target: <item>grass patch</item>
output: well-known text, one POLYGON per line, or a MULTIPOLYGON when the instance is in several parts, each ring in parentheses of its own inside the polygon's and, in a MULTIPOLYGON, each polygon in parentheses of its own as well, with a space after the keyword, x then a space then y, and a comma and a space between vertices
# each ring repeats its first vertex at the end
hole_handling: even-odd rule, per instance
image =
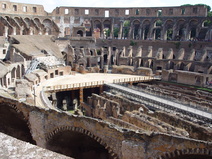
POLYGON ((72 113, 70 114, 74 114, 74 110, 68 110, 67 112, 72 113))

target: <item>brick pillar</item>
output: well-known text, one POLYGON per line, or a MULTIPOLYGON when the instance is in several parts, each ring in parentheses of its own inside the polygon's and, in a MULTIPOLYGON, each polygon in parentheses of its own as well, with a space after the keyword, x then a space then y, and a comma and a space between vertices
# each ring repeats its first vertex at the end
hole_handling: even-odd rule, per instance
POLYGON ((82 86, 79 90, 79 98, 80 104, 83 103, 83 90, 82 86))
POLYGON ((103 85, 100 85, 99 90, 99 94, 103 93, 103 85))
POLYGON ((122 39, 123 26, 123 22, 120 23, 120 28, 119 32, 118 39, 122 39))
POLYGON ((112 19, 111 27, 110 38, 113 39, 114 37, 114 19, 112 19))

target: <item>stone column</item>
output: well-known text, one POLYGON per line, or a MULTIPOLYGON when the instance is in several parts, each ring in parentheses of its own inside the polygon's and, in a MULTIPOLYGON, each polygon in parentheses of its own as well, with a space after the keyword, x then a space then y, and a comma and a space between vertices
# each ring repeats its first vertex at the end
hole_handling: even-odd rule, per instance
POLYGON ((109 47, 108 50, 107 65, 110 66, 111 64, 111 47, 109 47))
POLYGON ((104 63, 104 51, 102 47, 101 49, 101 53, 100 62, 100 66, 101 64, 100 68, 103 69, 104 65, 103 67, 104 63))
POLYGON ((105 38, 104 35, 104 24, 102 22, 101 25, 100 36, 103 40, 105 38))
POLYGON ((93 20, 89 21, 91 22, 91 32, 93 38, 94 27, 93 20))
POLYGON ((33 28, 31 26, 29 29, 30 32, 29 35, 33 35, 33 28))
POLYGON ((150 25, 148 34, 147 38, 155 39, 153 37, 154 23, 150 25))
POLYGON ((189 40, 190 38, 190 33, 191 33, 188 23, 184 32, 184 40, 189 40))
POLYGON ((120 28, 119 32, 118 39, 122 39, 123 26, 123 22, 120 23, 120 28))
POLYGON ((83 88, 80 88, 79 93, 79 100, 80 104, 83 103, 83 88))
POLYGON ((6 26, 5 25, 4 36, 7 37, 8 36, 8 32, 9 28, 6 26))
POLYGON ((110 38, 111 39, 115 38, 114 37, 114 19, 112 19, 111 27, 110 38))
POLYGON ((172 39, 173 41, 178 33, 179 35, 177 28, 177 22, 175 22, 173 26, 173 30, 172 39))
POLYGON ((12 34, 15 35, 16 35, 16 27, 13 27, 13 31, 12 34))
POLYGON ((138 39, 136 40, 142 40, 142 36, 141 38, 142 34, 142 30, 141 26, 142 28, 141 24, 138 31, 138 39))
POLYGON ((161 40, 167 40, 167 28, 164 26, 161 31, 161 40))
POLYGON ((128 39, 132 39, 132 33, 134 30, 133 25, 134 24, 131 24, 129 29, 128 38, 128 39), (132 30, 133 30, 133 31, 132 31, 132 30))

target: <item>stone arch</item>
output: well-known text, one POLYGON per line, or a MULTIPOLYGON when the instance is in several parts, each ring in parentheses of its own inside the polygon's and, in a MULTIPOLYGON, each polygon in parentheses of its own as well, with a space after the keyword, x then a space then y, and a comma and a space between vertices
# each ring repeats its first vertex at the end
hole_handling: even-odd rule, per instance
POLYGON ((154 27, 152 31, 152 35, 153 39, 158 40, 162 39, 161 38, 162 27, 163 21, 160 19, 156 19, 154 22, 154 27))
POLYGON ((191 148, 193 149, 188 149, 176 150, 172 152, 168 152, 156 158, 159 159, 211 159, 212 155, 212 151, 207 149, 195 148, 191 148))
POLYGON ((95 34, 95 37, 99 38, 99 36, 100 38, 103 32, 102 25, 103 24, 99 21, 101 20, 94 20, 93 25, 93 34, 95 34))
POLYGON ((49 19, 44 19, 42 23, 44 26, 45 30, 45 34, 50 35, 52 34, 52 29, 51 31, 52 25, 52 21, 49 19))
POLYGON ((34 23, 39 27, 42 27, 43 26, 41 22, 41 19, 40 19, 36 17, 36 18, 33 19, 34 23))
MULTIPOLYGON (((54 149, 53 151, 55 151, 56 148, 55 147, 51 147, 51 145, 48 145, 53 141, 50 141, 54 139, 54 136, 58 136, 57 135, 65 132, 74 133, 76 136, 76 134, 86 136, 86 138, 88 138, 92 140, 93 140, 104 148, 107 152, 110 157, 108 158, 110 159, 114 158, 118 158, 117 154, 114 153, 112 148, 105 143, 102 139, 96 136, 89 131, 82 128, 76 127, 65 126, 57 128, 56 129, 46 135, 46 148, 51 150, 54 149)), ((75 156, 70 156, 73 157, 77 157, 75 156)), ((58 151, 57 149, 56 152, 58 151)), ((67 155, 66 153, 65 155, 67 155)), ((67 141, 67 138, 66 139, 67 141)), ((70 148, 70 145, 69 146, 70 148)))
POLYGON ((176 32, 177 30, 176 36, 173 38, 176 40, 185 40, 186 36, 186 20, 184 19, 179 19, 177 22, 177 27, 176 32))
POLYGON ((13 31, 13 27, 10 25, 8 20, 6 19, 9 19, 9 16, 8 16, 3 17, 2 15, 1 20, 2 24, 3 22, 4 27, 7 27, 7 30, 4 29, 5 32, 4 33, 5 36, 10 35, 12 35, 13 31))
POLYGON ((132 22, 133 28, 133 39, 139 39, 140 37, 140 26, 141 24, 140 20, 136 19, 132 22))
MULTIPOLYGON (((26 23, 19 17, 15 17, 13 18, 15 22, 19 25, 20 29, 20 35, 23 35, 23 29, 27 27, 26 23)), ((18 32, 17 34, 19 34, 18 32)))
POLYGON ((97 28, 101 30, 102 29, 101 22, 98 20, 94 20, 94 29, 98 29, 97 28))
POLYGON ((131 24, 130 20, 124 20, 123 25, 123 34, 122 32, 123 36, 121 36, 125 38, 123 39, 130 37, 130 32, 131 24))
POLYGON ((186 66, 186 64, 182 62, 179 62, 177 65, 177 70, 184 70, 184 69, 186 66))
POLYGON ((20 65, 18 65, 16 71, 16 78, 19 79, 20 79, 22 75, 21 74, 21 69, 20 65))
POLYGON ((16 68, 14 67, 11 72, 11 78, 14 79, 16 78, 16 68))
POLYGON ((78 30, 77 32, 77 36, 78 35, 81 37, 83 37, 84 34, 82 30, 78 30))
POLYGON ((24 17, 24 20, 27 25, 27 27, 30 27, 31 25, 31 18, 30 20, 27 16, 25 19, 24 17))
POLYGON ((103 27, 104 35, 103 33, 104 37, 105 38, 106 38, 110 37, 111 27, 111 21, 107 19, 104 21, 103 22, 103 27))
POLYGON ((29 18, 26 18, 22 19, 22 21, 23 25, 24 23, 23 34, 24 35, 30 35, 30 31, 31 21, 29 18))
POLYGON ((143 19, 142 26, 142 39, 145 40, 149 38, 150 29, 151 23, 149 19, 145 19, 144 21, 143 19))
POLYGON ((197 32, 198 20, 194 19, 191 19, 189 22, 189 39, 193 39, 196 38, 198 33, 197 32))
POLYGON ((167 19, 164 24, 164 40, 172 40, 173 38, 173 34, 174 30, 173 32, 174 21, 171 19, 167 19))
POLYGON ((17 23, 14 18, 7 16, 5 16, 6 19, 10 24, 13 28, 11 34, 16 35, 20 35, 20 28, 21 30, 19 23, 18 25, 18 21, 17 23))
POLYGON ((14 137, 18 139, 24 141, 32 143, 30 144, 35 144, 35 142, 32 137, 29 124, 23 112, 19 110, 19 109, 15 103, 10 103, 6 101, 7 102, 1 102, 0 105, 0 121, 1 119, 0 126, 0 130, 1 132, 14 137))
POLYGON ((206 37, 208 30, 208 29, 210 25, 208 20, 203 20, 201 24, 201 28, 199 32, 198 39, 199 40, 204 40, 206 37))

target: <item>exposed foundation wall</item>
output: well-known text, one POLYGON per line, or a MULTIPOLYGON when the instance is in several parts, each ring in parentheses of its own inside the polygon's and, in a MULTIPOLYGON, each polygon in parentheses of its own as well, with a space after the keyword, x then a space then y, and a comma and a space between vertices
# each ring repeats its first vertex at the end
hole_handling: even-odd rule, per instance
POLYGON ((178 127, 184 129, 188 132, 190 137, 193 138, 203 140, 211 141, 210 137, 212 134, 211 130, 207 128, 199 126, 193 123, 176 116, 171 115, 160 111, 161 112, 156 112, 153 114, 151 115, 153 116, 175 127, 178 127))

